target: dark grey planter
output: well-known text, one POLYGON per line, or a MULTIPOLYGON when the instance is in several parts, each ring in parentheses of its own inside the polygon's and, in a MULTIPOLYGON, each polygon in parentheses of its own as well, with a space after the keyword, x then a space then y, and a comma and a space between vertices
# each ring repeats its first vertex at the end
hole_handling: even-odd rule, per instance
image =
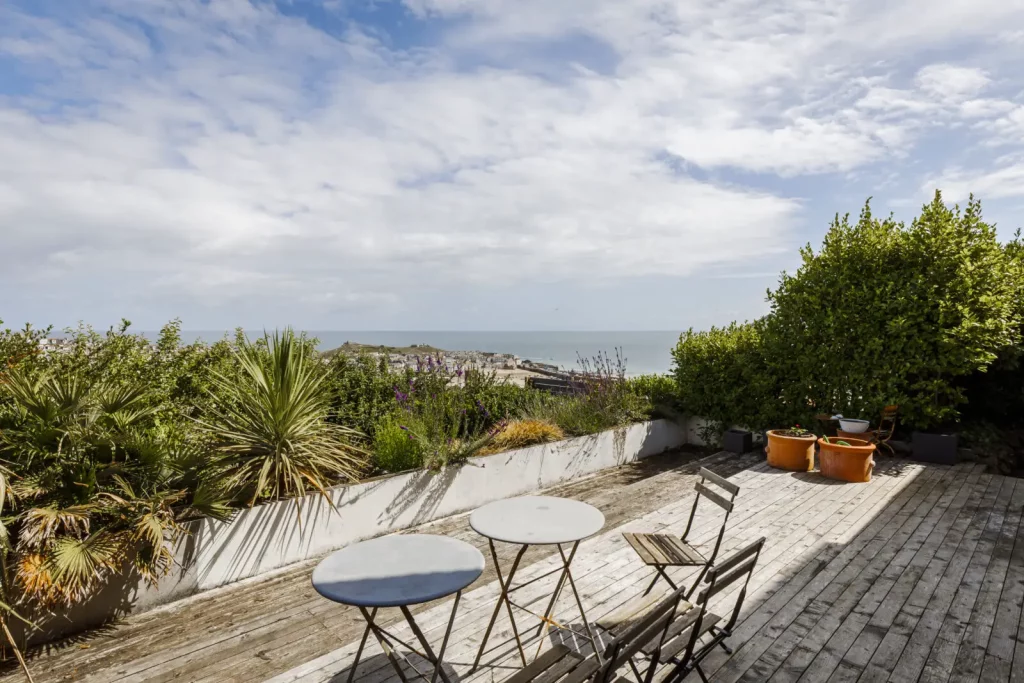
POLYGON ((958 454, 958 434, 936 434, 924 432, 913 432, 912 437, 912 451, 914 459, 924 462, 947 465, 954 465, 959 461, 958 454))
POLYGON ((723 436, 723 449, 727 451, 739 454, 743 454, 752 450, 752 435, 750 431, 735 429, 728 429, 723 436))

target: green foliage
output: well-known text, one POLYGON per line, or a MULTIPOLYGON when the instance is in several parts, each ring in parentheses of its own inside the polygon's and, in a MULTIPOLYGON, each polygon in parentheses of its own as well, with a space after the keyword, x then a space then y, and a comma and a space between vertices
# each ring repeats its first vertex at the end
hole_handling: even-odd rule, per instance
POLYGON ((837 217, 817 255, 808 248, 802 251, 803 264, 795 276, 784 275, 777 290, 768 296, 773 308, 767 319, 769 354, 777 373, 786 379, 781 399, 793 405, 806 401, 812 412, 840 412, 845 415, 873 417, 885 404, 899 404, 904 420, 923 429, 955 421, 966 398, 956 380, 993 363, 1001 349, 1014 344, 1018 325, 1013 307, 1013 286, 1008 259, 997 239, 995 229, 982 220, 980 204, 972 198, 965 209, 945 207, 938 192, 909 227, 888 218, 877 220, 866 205, 856 225, 837 217))
MULTIPOLYGON (((1004 347, 990 366, 982 370, 977 370, 962 382, 962 391, 970 400, 963 410, 965 422, 990 422, 1001 427, 1018 427, 1024 424, 1024 344, 1019 342, 1015 345, 1004 347)), ((1011 273, 1010 282, 1015 285, 1014 306, 1019 325, 1017 336, 1018 340, 1024 340, 1024 242, 1018 229, 1014 239, 1005 245, 1004 250, 1008 259, 1011 273)))
POLYGON ((4 408, 0 413, 0 457, 11 466, 12 480, 6 488, 10 514, 7 531, 18 556, 14 579, 24 602, 43 605, 73 604, 92 593, 109 574, 131 568, 152 582, 171 568, 171 543, 183 531, 182 522, 195 514, 226 515, 217 479, 220 473, 213 464, 194 458, 176 435, 155 425, 156 403, 147 385, 92 378, 82 370, 56 364, 49 368, 19 367, 9 372, 3 384, 4 408))
POLYGON ((617 427, 647 418, 652 410, 649 398, 633 390, 636 385, 627 380, 625 360, 617 348, 615 357, 602 353, 591 359, 579 358, 580 372, 574 376, 578 390, 568 396, 550 397, 537 397, 528 412, 531 417, 549 421, 557 425, 568 435, 579 436, 617 427))
POLYGON ((674 353, 682 403, 693 413, 758 429, 786 422, 809 422, 814 414, 824 412, 872 418, 886 405, 899 404, 903 421, 922 429, 956 421, 967 398, 963 381, 973 373, 984 370, 1019 340, 1021 278, 1012 258, 1013 248, 1000 246, 994 228, 982 220, 980 203, 972 198, 965 209, 947 208, 938 192, 910 226, 873 216, 867 203, 855 224, 846 216, 834 220, 818 253, 807 247, 801 251, 803 263, 795 275, 783 274, 777 289, 767 294, 772 311, 756 323, 683 335, 674 353))
POLYGON ((227 487, 246 498, 250 506, 259 500, 298 496, 313 488, 326 496, 326 487, 338 480, 357 480, 364 469, 366 454, 354 444, 363 436, 352 429, 327 421, 331 396, 322 388, 327 377, 325 366, 314 356, 311 342, 296 336, 290 329, 281 334, 275 332, 252 344, 243 339, 236 350, 239 371, 230 376, 216 375, 211 393, 217 402, 210 414, 201 420, 202 429, 215 439, 214 447, 222 455, 231 472, 226 479, 227 487))
POLYGON ((341 353, 331 354, 328 365, 329 375, 325 388, 331 398, 331 421, 352 427, 374 439, 376 430, 389 413, 394 410, 396 385, 405 381, 405 374, 391 371, 384 356, 376 360, 365 353, 354 357, 341 353))
POLYGON ((681 335, 680 340, 673 352, 674 375, 678 388, 678 399, 684 413, 704 417, 712 423, 717 434, 730 425, 742 425, 755 430, 763 430, 781 423, 798 421, 804 411, 802 407, 784 404, 780 398, 780 385, 767 361, 764 345, 764 321, 757 321, 697 332, 691 329, 681 335))
POLYGON ((638 405, 645 415, 651 418, 678 418, 681 414, 681 405, 678 393, 678 386, 671 375, 665 374, 651 374, 640 376, 627 380, 630 392, 637 397, 638 405))
MULTIPOLYGON (((26 325, 22 330, 13 330, 9 328, 0 329, 0 379, 6 371, 35 361, 41 355, 40 342, 50 334, 52 328, 37 330, 33 329, 31 325, 26 325)), ((4 321, 0 319, 0 326, 4 321)))
MULTIPOLYGON (((441 467, 486 449, 505 423, 542 407, 559 416, 570 434, 584 434, 644 418, 652 410, 652 396, 665 394, 665 387, 652 382, 628 383, 607 368, 578 395, 559 399, 499 380, 496 374, 448 367, 435 358, 425 358, 418 368, 396 372, 368 356, 319 356, 314 341, 287 331, 250 342, 241 334, 212 343, 182 344, 180 321, 169 322, 154 340, 131 332, 129 321, 101 332, 84 325, 63 332, 67 340, 61 349, 46 351, 40 343, 50 330, 0 331, 0 571, 5 593, 0 596, 0 621, 21 606, 61 607, 86 599, 114 574, 134 573, 152 582, 171 569, 173 545, 191 519, 204 516, 226 519, 236 507, 316 490, 377 471, 393 472, 418 467, 441 467)), ((562 433, 552 423, 538 439, 562 433)))
POLYGON ((422 444, 401 423, 400 416, 395 414, 384 417, 376 426, 373 443, 373 463, 379 471, 393 473, 423 467, 424 463, 424 450, 422 444))
POLYGON ((499 417, 491 413, 479 397, 497 397, 499 382, 495 374, 446 365, 441 358, 428 357, 414 369, 405 373, 405 383, 395 386, 394 396, 401 426, 421 446, 424 466, 434 469, 462 461, 478 452, 493 439, 499 417))

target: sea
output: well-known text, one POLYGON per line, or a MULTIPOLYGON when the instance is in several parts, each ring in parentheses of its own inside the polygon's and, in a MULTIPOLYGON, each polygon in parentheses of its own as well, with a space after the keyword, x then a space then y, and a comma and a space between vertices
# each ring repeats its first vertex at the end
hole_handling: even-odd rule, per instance
MULTIPOLYGON (((669 372, 672 364, 671 350, 679 340, 679 331, 532 331, 340 331, 308 330, 306 334, 319 340, 319 349, 326 350, 335 348, 347 342, 375 345, 396 346, 427 345, 450 351, 483 351, 514 354, 524 359, 551 364, 567 369, 579 369, 579 358, 592 359, 600 353, 610 356, 614 362, 616 351, 620 352, 625 362, 627 374, 631 376, 669 372)), ((182 337, 185 342, 201 339, 210 342, 231 334, 223 331, 182 331, 182 337)), ((263 333, 259 331, 251 333, 250 338, 263 333)))

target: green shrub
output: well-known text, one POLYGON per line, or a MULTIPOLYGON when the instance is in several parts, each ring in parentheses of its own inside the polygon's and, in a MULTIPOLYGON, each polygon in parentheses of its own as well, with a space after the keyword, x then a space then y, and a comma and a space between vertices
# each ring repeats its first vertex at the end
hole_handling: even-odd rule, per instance
POLYGON ((331 397, 331 421, 350 426, 374 438, 377 426, 395 409, 395 394, 399 385, 407 382, 406 373, 390 371, 385 358, 374 359, 366 354, 354 357, 338 352, 328 362, 329 373, 326 388, 331 397))
POLYGON ((679 405, 684 413, 706 418, 716 425, 740 425, 757 430, 797 421, 806 409, 802 406, 784 405, 780 397, 780 384, 766 358, 763 337, 763 320, 704 331, 689 330, 681 335, 679 342, 673 351, 674 369, 679 405))
POLYGON ((399 415, 391 415, 384 418, 376 427, 373 443, 373 464, 381 471, 391 473, 399 472, 422 467, 424 463, 424 455, 421 443, 413 437, 406 426, 402 424, 399 415))
POLYGON ((678 393, 678 385, 670 374, 650 374, 628 379, 630 391, 638 398, 638 406, 645 416, 649 418, 672 418, 679 417, 681 412, 681 406, 678 393))
POLYGON ((938 192, 909 227, 890 218, 876 219, 866 204, 856 225, 836 217, 818 254, 804 248, 802 266, 794 276, 783 275, 778 289, 768 295, 773 310, 766 320, 769 358, 785 381, 782 401, 794 404, 805 401, 812 412, 839 412, 851 416, 874 417, 885 404, 899 404, 904 421, 923 429, 955 421, 966 398, 957 380, 990 365, 1002 349, 1015 343, 1019 325, 1014 308, 1014 286, 1009 258, 997 239, 995 228, 982 220, 980 204, 972 198, 965 209, 945 207, 938 192))
POLYGON ((965 209, 945 207, 938 192, 911 225, 874 217, 867 203, 855 224, 846 216, 834 220, 818 253, 807 247, 801 251, 802 265, 794 275, 782 274, 778 288, 767 295, 772 311, 756 323, 684 334, 674 352, 675 374, 686 411, 725 423, 737 423, 756 429, 807 420, 821 412, 875 418, 884 405, 899 404, 903 421, 922 429, 956 421, 967 399, 964 383, 974 372, 983 371, 1017 342, 1020 332, 1021 269, 1014 266, 1013 250, 999 245, 994 227, 982 221, 980 204, 972 198, 965 209))

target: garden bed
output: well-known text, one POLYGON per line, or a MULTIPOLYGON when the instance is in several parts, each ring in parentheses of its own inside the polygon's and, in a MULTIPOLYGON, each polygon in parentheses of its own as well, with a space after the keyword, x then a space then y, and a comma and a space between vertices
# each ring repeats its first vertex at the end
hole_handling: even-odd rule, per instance
POLYGON ((39 643, 94 626, 122 613, 140 611, 310 559, 360 540, 392 532, 476 508, 484 503, 530 492, 654 455, 687 443, 686 431, 671 421, 655 420, 581 437, 480 457, 436 472, 417 470, 391 475, 330 489, 333 508, 318 494, 260 505, 237 512, 229 522, 208 519, 193 523, 192 533, 175 547, 175 569, 154 588, 140 582, 107 584, 94 600, 75 606, 62 617, 49 620, 33 640, 39 643))

